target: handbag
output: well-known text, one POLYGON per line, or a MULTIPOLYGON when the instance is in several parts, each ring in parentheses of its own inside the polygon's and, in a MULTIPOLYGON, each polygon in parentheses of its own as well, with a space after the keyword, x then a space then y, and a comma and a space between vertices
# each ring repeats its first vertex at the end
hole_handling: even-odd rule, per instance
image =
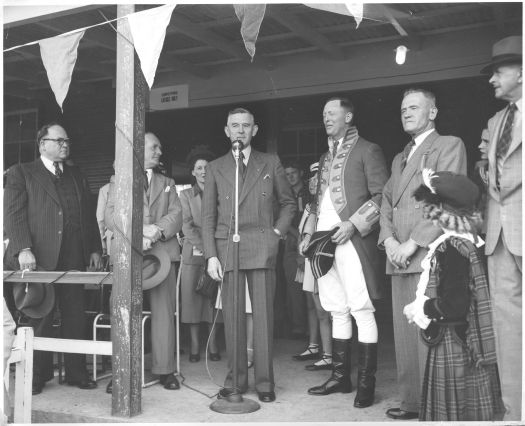
POLYGON ((216 299, 218 291, 218 282, 213 279, 209 276, 205 269, 199 278, 195 291, 197 293, 204 297, 214 300, 216 299))

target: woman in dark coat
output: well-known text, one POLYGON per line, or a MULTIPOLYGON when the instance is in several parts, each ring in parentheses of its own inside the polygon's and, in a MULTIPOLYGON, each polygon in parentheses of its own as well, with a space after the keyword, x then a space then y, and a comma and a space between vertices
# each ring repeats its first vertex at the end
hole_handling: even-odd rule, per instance
POLYGON ((214 317, 216 311, 213 305, 214 301, 195 292, 199 278, 205 269, 205 260, 203 252, 203 245, 201 231, 201 201, 206 173, 206 165, 213 157, 211 153, 201 149, 192 152, 188 161, 191 165, 191 172, 195 179, 195 183, 191 188, 184 190, 180 193, 180 200, 182 205, 183 221, 182 231, 184 235, 183 244, 181 268, 181 322, 189 324, 191 337, 190 362, 198 362, 200 358, 199 337, 200 322, 207 322, 210 328, 209 342, 210 360, 215 361, 220 360, 215 337, 214 317))
POLYGON ((434 173, 428 169, 423 171, 424 184, 414 192, 415 199, 424 203, 424 217, 433 221, 434 225, 442 228, 443 232, 429 247, 429 252, 421 264, 423 269, 416 293, 416 300, 405 307, 403 311, 408 320, 421 328, 421 337, 428 348, 419 419, 426 421, 492 421, 502 408, 501 394, 497 374, 495 344, 487 277, 481 255, 478 249, 483 243, 478 235, 482 220, 476 208, 480 193, 477 185, 465 176, 447 172, 434 173))

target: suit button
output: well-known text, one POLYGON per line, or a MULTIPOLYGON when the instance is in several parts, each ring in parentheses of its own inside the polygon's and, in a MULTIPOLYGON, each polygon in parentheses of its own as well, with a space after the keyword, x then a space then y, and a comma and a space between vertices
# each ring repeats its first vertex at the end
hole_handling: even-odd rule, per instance
POLYGON ((62 215, 62 211, 60 211, 59 210, 58 215, 62 215))
POLYGON ((59 229, 58 234, 61 234, 63 232, 61 231, 59 229))
POLYGON ((417 209, 419 209, 419 204, 416 204, 414 207, 417 209))
POLYGON ((260 232, 263 233, 264 233, 264 229, 262 228, 260 228, 260 232))
POLYGON ((395 207, 394 206, 393 211, 397 211, 397 209, 399 208, 395 207))

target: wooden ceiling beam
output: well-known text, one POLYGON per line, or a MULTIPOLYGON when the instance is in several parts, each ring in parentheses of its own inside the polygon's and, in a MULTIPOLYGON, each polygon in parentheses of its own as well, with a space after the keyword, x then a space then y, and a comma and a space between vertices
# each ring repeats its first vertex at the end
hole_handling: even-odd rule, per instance
MULTIPOLYGON (((249 56, 245 49, 240 46, 197 24, 195 24, 183 17, 176 14, 176 9, 172 16, 170 24, 167 29, 168 33, 180 32, 196 40, 213 47, 218 50, 226 54, 244 62, 249 58, 249 56)), ((273 65, 264 58, 259 55, 254 63, 254 65, 267 69, 273 68, 273 65)))
POLYGON ((288 12, 282 7, 277 8, 273 7, 269 7, 267 11, 271 17, 273 19, 292 31, 296 35, 306 40, 327 54, 334 60, 342 60, 345 58, 344 53, 338 46, 333 44, 328 38, 303 22, 298 16, 288 12))
POLYGON ((382 7, 385 16, 391 24, 401 36, 405 37, 409 35, 409 34, 405 28, 399 23, 398 19, 394 16, 393 9, 386 5, 379 5, 382 7))

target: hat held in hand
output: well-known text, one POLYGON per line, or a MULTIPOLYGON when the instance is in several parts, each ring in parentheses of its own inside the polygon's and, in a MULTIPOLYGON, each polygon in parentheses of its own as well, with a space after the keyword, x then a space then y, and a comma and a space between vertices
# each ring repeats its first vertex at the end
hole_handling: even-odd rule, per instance
POLYGON ((171 260, 167 251, 159 244, 154 244, 152 248, 144 252, 143 257, 143 266, 142 279, 143 277, 142 286, 143 290, 148 290, 158 285, 167 278, 171 267, 171 260))
POLYGON ((337 227, 328 231, 322 231, 314 232, 307 247, 304 251, 305 256, 309 258, 313 275, 317 279, 318 279, 327 274, 333 264, 335 255, 336 243, 331 240, 331 238, 340 227, 337 227))
POLYGON ((41 283, 35 283, 14 283, 13 288, 13 295, 16 308, 29 318, 39 319, 45 317, 53 310, 55 301, 55 294, 53 284, 41 283))

